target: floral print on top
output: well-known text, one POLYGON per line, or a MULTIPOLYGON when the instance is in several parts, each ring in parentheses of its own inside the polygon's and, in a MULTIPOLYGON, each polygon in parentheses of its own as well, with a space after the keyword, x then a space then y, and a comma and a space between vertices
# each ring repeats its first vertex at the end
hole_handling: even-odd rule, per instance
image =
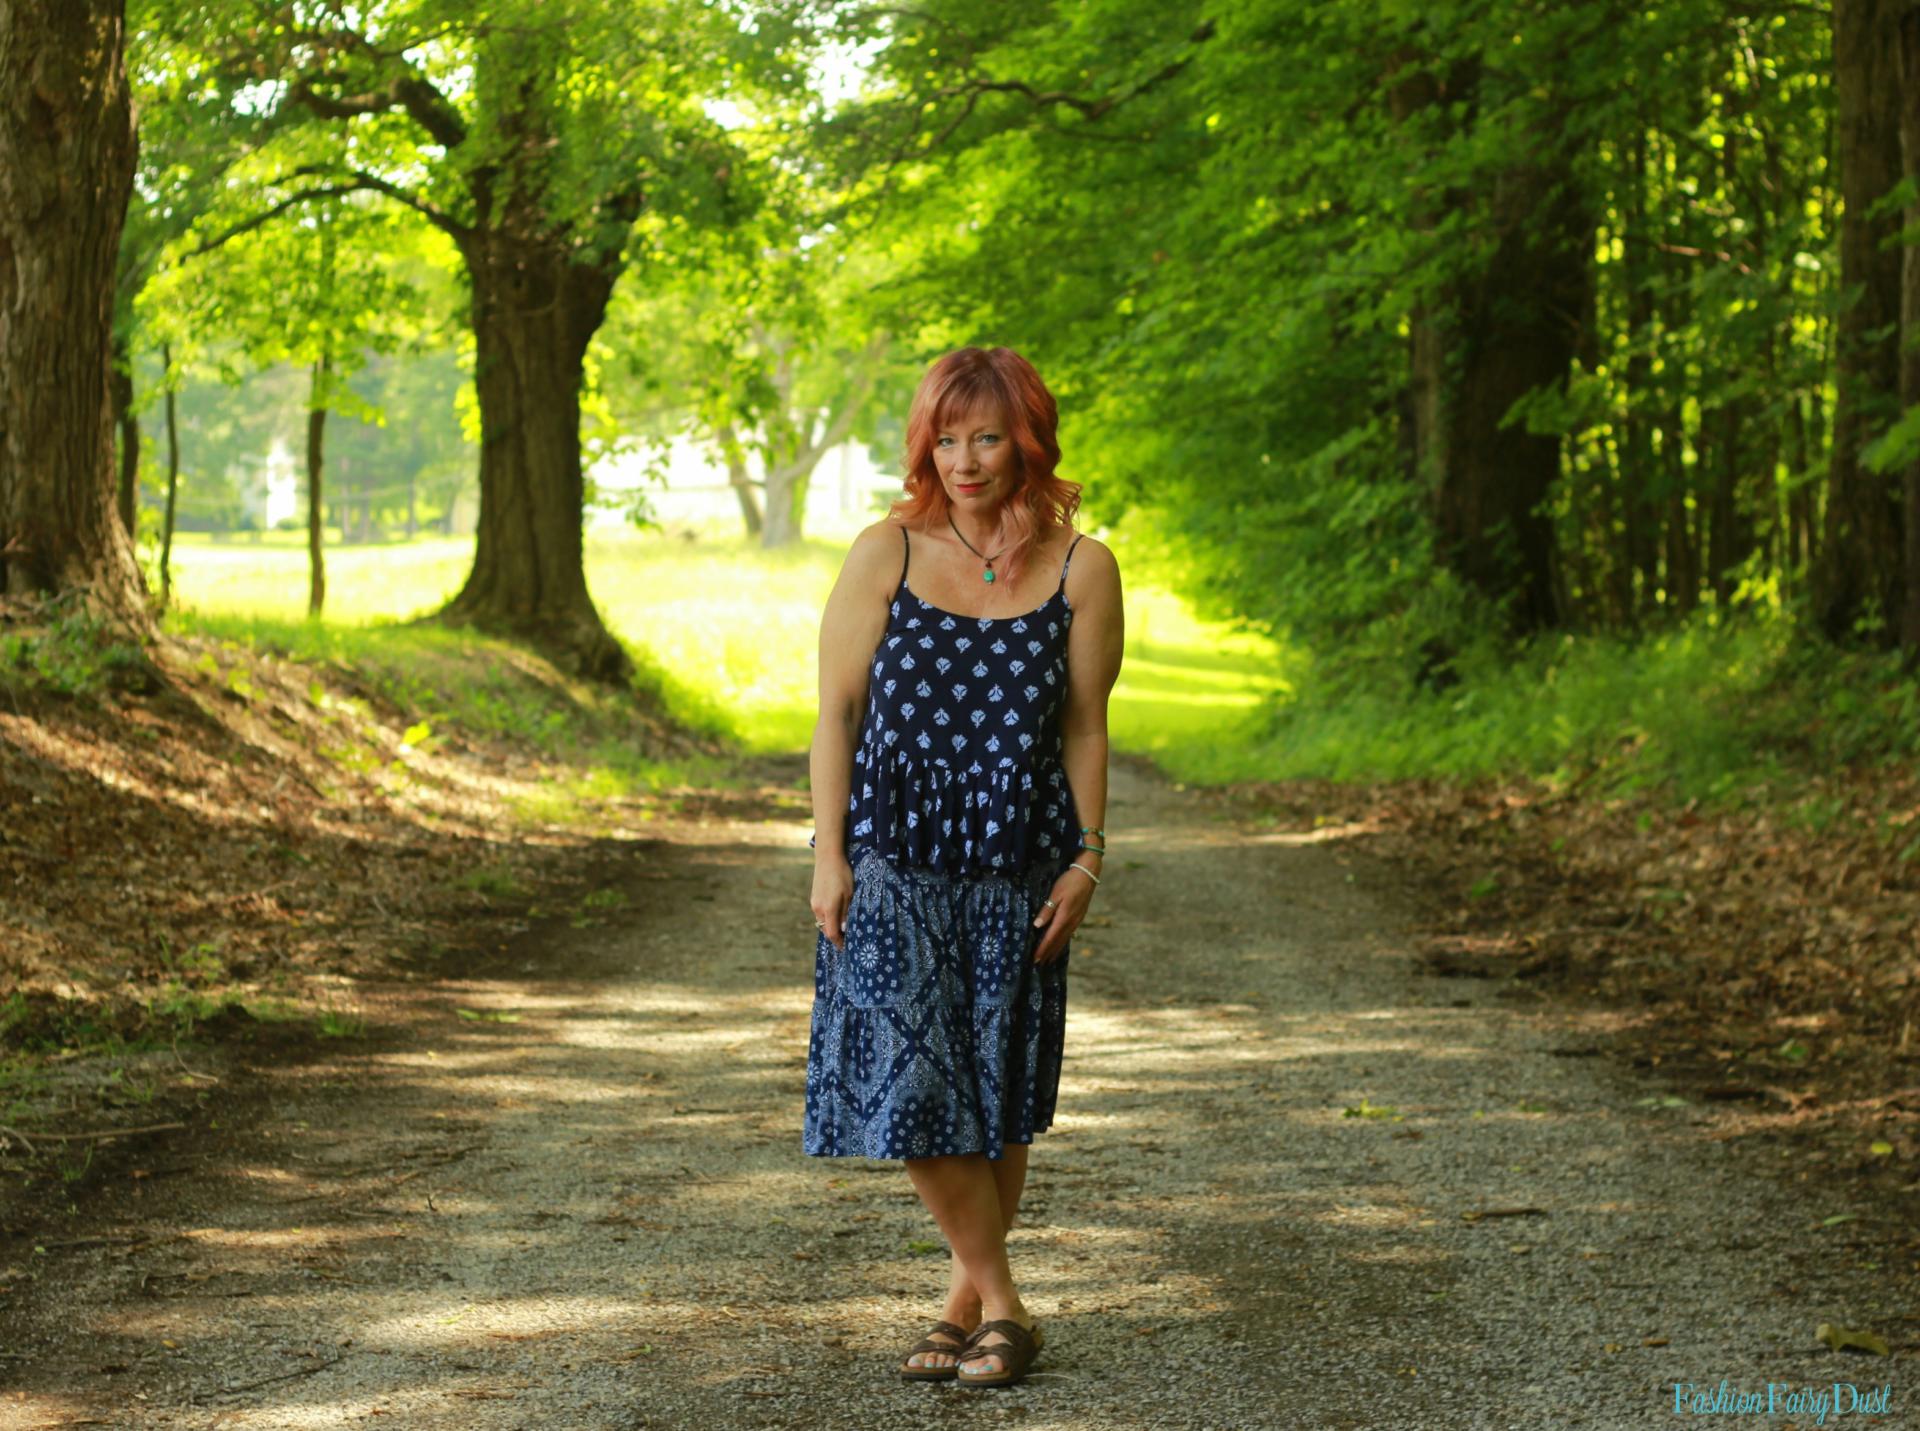
POLYGON ((1073 613, 1064 596, 1074 537, 1055 594, 1036 610, 1015 617, 968 617, 946 611, 922 600, 909 588, 910 538, 886 630, 871 661, 868 710, 857 749, 848 807, 847 844, 850 859, 861 847, 874 849, 895 868, 927 868, 945 872, 1022 871, 1040 864, 1058 866, 1077 851, 1077 816, 1062 762, 1063 747, 1059 718, 1067 692, 1067 640, 1073 613))

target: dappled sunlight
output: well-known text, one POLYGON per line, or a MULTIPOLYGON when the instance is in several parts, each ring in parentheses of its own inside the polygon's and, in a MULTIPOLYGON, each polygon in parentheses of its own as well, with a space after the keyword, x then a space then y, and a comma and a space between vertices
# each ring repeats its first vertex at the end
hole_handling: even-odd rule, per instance
POLYGON ((1267 832, 1252 832, 1242 837, 1242 842, 1249 845, 1273 845, 1295 847, 1313 845, 1337 845, 1380 828, 1379 823, 1374 821, 1342 821, 1323 825, 1311 830, 1279 830, 1267 832))
MULTIPOLYGON (((1412 1244, 1383 1243, 1350 1247, 1344 1253, 1346 1260, 1355 1264, 1401 1266, 1425 1272, 1445 1269, 1452 1255, 1434 1247, 1424 1247, 1412 1244)), ((1395 1224, 1396 1231, 1405 1225, 1395 1224)))
POLYGON ((1372 1230, 1396 1230, 1415 1225, 1427 1214, 1423 1208, 1381 1203, 1359 1203, 1339 1200, 1308 1216, 1313 1220, 1350 1227, 1372 1230))

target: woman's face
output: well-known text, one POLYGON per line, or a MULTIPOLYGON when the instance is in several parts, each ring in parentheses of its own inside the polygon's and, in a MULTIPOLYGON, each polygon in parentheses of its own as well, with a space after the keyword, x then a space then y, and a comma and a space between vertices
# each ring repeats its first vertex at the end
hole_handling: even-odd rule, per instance
POLYGON ((933 443, 934 461, 949 498, 958 509, 987 513, 1010 496, 1016 481, 1015 453, 1004 422, 1004 414, 997 404, 985 404, 958 415, 949 415, 946 424, 935 431, 933 443))

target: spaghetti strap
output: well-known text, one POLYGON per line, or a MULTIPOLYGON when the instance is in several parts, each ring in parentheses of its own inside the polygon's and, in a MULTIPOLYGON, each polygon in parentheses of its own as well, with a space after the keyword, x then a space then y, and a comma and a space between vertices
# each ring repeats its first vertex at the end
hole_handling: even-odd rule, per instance
POLYGON ((1063 594, 1073 551, 1084 534, 1075 535, 1074 541, 1069 548, 1063 565, 1059 588, 1059 592, 1063 594))
POLYGON ((902 524, 903 546, 903 560, 902 573, 899 584, 904 587, 907 578, 908 564, 910 557, 910 539, 907 528, 902 524))

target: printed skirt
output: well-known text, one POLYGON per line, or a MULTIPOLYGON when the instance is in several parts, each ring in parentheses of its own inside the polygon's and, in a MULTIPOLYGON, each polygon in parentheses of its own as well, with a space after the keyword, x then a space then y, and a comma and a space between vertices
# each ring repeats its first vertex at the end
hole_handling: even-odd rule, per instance
POLYGON ((1070 945, 1044 966, 1031 959, 1044 930, 1032 925, 1060 872, 1054 865, 1037 865, 1023 873, 944 874, 924 867, 898 869, 870 846, 849 848, 855 883, 843 933, 844 953, 818 933, 802 1147, 806 1155, 900 1159, 979 1152, 997 1161, 1008 1143, 1028 1143, 1053 1121, 1063 1050, 1070 945))

